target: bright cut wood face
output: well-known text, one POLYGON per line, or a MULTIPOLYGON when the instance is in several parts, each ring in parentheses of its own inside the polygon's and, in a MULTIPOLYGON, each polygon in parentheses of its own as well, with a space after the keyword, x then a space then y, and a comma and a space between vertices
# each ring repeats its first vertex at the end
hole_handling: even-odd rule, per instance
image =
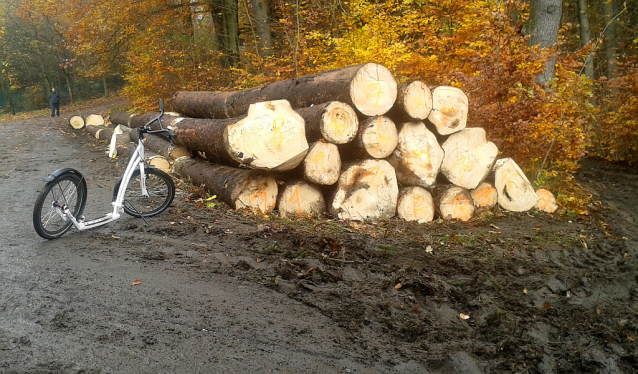
POLYGON ((507 210, 518 212, 526 211, 535 206, 538 201, 538 197, 533 187, 524 173, 512 158, 504 158, 497 161, 494 167, 495 177, 495 186, 498 192, 498 202, 500 206, 507 210))
POLYGON ((498 149, 494 143, 487 141, 485 131, 481 128, 467 128, 451 135, 442 145, 445 155, 441 167, 441 171, 450 182, 461 187, 468 189, 474 189, 482 182, 490 171, 498 154, 498 149))
POLYGON ((432 110, 427 118, 436 128, 437 132, 441 135, 448 135, 461 130, 466 127, 469 103, 467 97, 463 91, 455 87, 443 86, 435 88, 432 92, 432 110))
POLYGON ((430 192, 422 187, 413 186, 402 189, 399 195, 397 205, 397 216, 408 221, 415 221, 419 223, 424 223, 432 221, 435 213, 433 198, 430 192))
POLYGON ((397 86, 395 78, 389 70, 380 64, 369 63, 362 66, 355 75, 350 84, 350 95, 354 105, 363 115, 371 116, 382 115, 391 109, 394 104, 397 97, 397 86))
POLYGON ((434 186, 444 157, 444 153, 435 136, 432 132, 428 130, 423 122, 419 121, 404 123, 398 135, 398 144, 390 160, 391 164, 395 167, 399 183, 406 185, 414 185, 429 188, 434 186))

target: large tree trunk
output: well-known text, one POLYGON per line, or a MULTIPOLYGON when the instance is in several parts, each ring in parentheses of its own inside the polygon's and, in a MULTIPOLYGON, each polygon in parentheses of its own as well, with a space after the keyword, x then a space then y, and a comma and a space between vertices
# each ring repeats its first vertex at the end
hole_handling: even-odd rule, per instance
POLYGON ((341 144, 339 148, 342 158, 350 160, 356 159, 375 158, 380 159, 388 157, 396 147, 398 142, 398 135, 395 123, 387 117, 383 116, 377 116, 369 118, 361 123, 358 133, 352 143, 346 144, 341 144))
POLYGON ((109 115, 109 119, 112 124, 116 126, 118 125, 122 125, 127 126, 132 128, 136 127, 140 127, 138 126, 132 126, 131 123, 131 119, 136 116, 137 116, 137 114, 125 112, 114 112, 109 115))
POLYGON ((342 144, 349 143, 358 132, 359 122, 356 114, 352 107, 344 103, 334 101, 305 108, 301 108, 296 111, 305 119, 306 136, 308 141, 312 142, 323 139, 335 144, 342 144))
POLYGON ((498 192, 498 203, 504 209, 517 212, 526 211, 534 207, 538 200, 538 197, 533 187, 524 173, 512 158, 510 158, 498 159, 494 166, 494 170, 495 186, 498 192))
POLYGON ((426 223, 432 221, 435 213, 434 202, 430 192, 422 187, 413 186, 402 189, 399 194, 397 206, 397 216, 408 221, 415 221, 419 223, 426 223))
POLYGON ((439 135, 448 135, 461 130, 466 127, 469 104, 468 99, 464 92, 458 88, 445 86, 439 86, 432 91, 432 109, 428 116, 428 120, 434 125, 439 135))
POLYGON ((441 218, 445 220, 456 220, 467 221, 473 217, 475 207, 469 191, 459 186, 445 185, 441 185, 436 187, 433 194, 435 203, 441 218))
POLYGON ((293 181, 285 183, 284 187, 280 191, 277 204, 277 208, 282 217, 301 217, 308 216, 315 217, 321 215, 326 212, 326 204, 321 190, 316 186, 303 181, 293 181))
POLYGON ((246 208, 259 211, 263 213, 268 213, 274 209, 278 193, 277 181, 271 176, 262 171, 245 169, 239 169, 221 165, 215 165, 199 159, 180 157, 173 165, 175 172, 190 180, 196 186, 204 185, 207 190, 234 209, 242 209, 246 208))
MULTIPOLYGON (((553 47, 557 41, 562 12, 562 0, 535 0, 531 2, 530 15, 530 28, 531 34, 530 45, 534 46, 538 45, 541 49, 553 47)), ((555 77, 555 72, 556 56, 554 53, 547 62, 545 71, 537 76, 536 79, 540 84, 546 84, 555 77)))
POLYGON ((373 116, 385 113, 393 106, 397 93, 396 81, 389 70, 381 65, 372 63, 367 63, 318 73, 293 79, 275 82, 259 87, 239 91, 221 92, 203 92, 181 91, 176 92, 171 100, 174 110, 186 116, 200 118, 231 118, 246 114, 250 104, 264 101, 284 99, 288 100, 293 108, 303 108, 332 101, 340 101, 352 106, 364 115, 373 116))
POLYGON ((439 173, 440 167, 444 157, 444 152, 439 144, 435 135, 427 129, 424 123, 419 121, 405 123, 402 125, 398 135, 398 145, 390 157, 389 161, 395 169, 398 182, 404 186, 418 186, 426 188, 432 188, 436 183, 436 178, 439 173))
POLYGON ((268 16, 268 10, 264 0, 251 0, 252 9, 255 21, 256 30, 258 37, 258 49, 261 56, 264 57, 272 56, 274 52, 274 46, 268 16))
MULTIPOLYGON (((580 30, 581 47, 585 47, 590 43, 591 39, 591 33, 589 11, 589 7, 588 0, 578 0, 580 30)), ((594 55, 593 49, 587 56, 585 62, 585 67, 584 71, 586 76, 590 79, 594 79, 594 69, 593 65, 594 55)))
POLYGON ((459 132, 452 134, 442 145, 445 155, 441 167, 441 173, 452 183, 466 189, 474 189, 483 181, 490 171, 495 161, 498 154, 498 149, 494 143, 487 141, 485 131, 481 128, 467 128, 459 132))
POLYGON ((614 18, 618 10, 618 5, 617 0, 605 0, 603 3, 605 18, 607 25, 605 32, 605 40, 604 44, 607 67, 607 78, 611 79, 616 76, 618 36, 618 31, 617 22, 614 18))
POLYGON ((420 81, 414 81, 398 85, 398 91, 397 98, 394 105, 386 115, 391 118, 394 122, 398 124, 415 120, 423 120, 427 119, 432 109, 433 102, 432 99, 432 94, 428 86, 424 83, 420 81))
POLYGON ((307 181, 321 185, 332 185, 338 181, 341 171, 341 160, 338 148, 334 144, 323 141, 319 141, 312 144, 303 162, 303 171, 304 177, 307 181))
POLYGON ((398 187, 394 169, 386 160, 364 160, 349 166, 341 175, 333 198, 329 208, 334 215, 341 219, 356 220, 385 220, 393 217, 396 213, 398 194, 398 187))
MULTIPOLYGON (((168 158, 172 160, 182 157, 191 157, 191 151, 185 148, 173 145, 167 140, 158 135, 150 134, 145 134, 144 139, 144 146, 157 154, 168 158)), ((137 145, 139 139, 137 130, 134 130, 129 133, 129 137, 132 142, 137 145)))

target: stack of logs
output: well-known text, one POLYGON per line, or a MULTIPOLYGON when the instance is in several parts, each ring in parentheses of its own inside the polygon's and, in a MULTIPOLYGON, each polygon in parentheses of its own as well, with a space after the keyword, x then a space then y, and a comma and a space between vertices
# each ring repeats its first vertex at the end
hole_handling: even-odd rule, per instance
MULTIPOLYGON (((557 207, 551 192, 544 190, 535 191, 525 174, 511 158, 497 159, 498 151, 482 128, 467 128, 468 98, 459 88, 439 86, 432 90, 420 80, 398 85, 389 70, 379 64, 369 63, 324 72, 244 90, 228 92, 176 92, 172 99, 172 107, 177 113, 164 113, 163 123, 175 131, 174 145, 159 136, 147 135, 145 147, 171 160, 175 172, 197 185, 202 185, 234 209, 250 208, 266 214, 276 208, 284 216, 330 214, 341 219, 378 221, 397 216, 410 221, 427 222, 435 218, 469 220, 477 208, 491 208, 497 204, 509 211, 525 211, 534 207, 553 212, 557 207)), ((133 142, 137 142, 137 132, 127 130, 144 125, 160 113, 136 114, 117 112, 108 117, 133 142)), ((112 139, 111 153, 115 147, 121 154, 133 146, 112 139)))

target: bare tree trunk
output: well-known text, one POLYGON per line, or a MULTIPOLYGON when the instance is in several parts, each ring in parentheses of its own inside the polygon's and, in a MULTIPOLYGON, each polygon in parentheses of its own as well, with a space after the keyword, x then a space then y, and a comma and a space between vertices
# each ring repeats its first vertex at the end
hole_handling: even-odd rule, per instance
POLYGON ((255 25, 259 40, 258 41, 259 51, 262 57, 272 56, 274 52, 274 48, 270 25, 268 18, 268 11, 264 0, 251 0, 251 3, 255 20, 255 25))
MULTIPOLYGON (((579 13, 580 31, 581 47, 584 47, 591 42, 591 31, 589 19, 589 7, 588 0, 578 0, 579 13)), ((585 62, 585 74, 588 78, 593 79, 594 77, 594 70, 593 65, 594 51, 592 50, 588 55, 585 62)))
POLYGON ((65 75, 66 81, 67 86, 69 95, 70 102, 68 103, 72 104, 74 102, 72 89, 71 86, 70 81, 68 75, 65 75))
POLYGON ((216 26, 218 38, 220 39, 224 54, 225 54, 227 64, 230 66, 237 64, 239 60, 239 33, 238 10, 238 0, 214 0, 213 14, 216 20, 216 26))
POLYGON ((614 18, 618 8, 617 0, 605 0, 603 3, 605 18, 608 25, 605 32, 605 55, 607 66, 607 78, 611 79, 616 76, 616 58, 618 38, 618 30, 616 22, 614 18))
MULTIPOLYGON (((562 12, 562 0, 536 0, 531 2, 530 15, 530 26, 531 34, 530 45, 534 46, 538 45, 541 49, 553 47, 557 41, 562 12)), ((554 53, 547 62, 545 71, 537 76, 536 79, 540 84, 546 84, 555 77, 555 72, 556 56, 554 53)))

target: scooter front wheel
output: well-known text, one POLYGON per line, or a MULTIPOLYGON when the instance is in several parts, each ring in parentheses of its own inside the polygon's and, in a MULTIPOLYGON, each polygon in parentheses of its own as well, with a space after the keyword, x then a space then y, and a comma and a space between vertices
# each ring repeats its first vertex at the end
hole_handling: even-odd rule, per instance
POLYGON ((68 231, 72 224, 71 220, 68 217, 61 214, 63 208, 68 208, 72 215, 77 218, 82 215, 85 207, 87 192, 86 185, 82 180, 82 176, 72 173, 66 173, 57 176, 46 184, 43 190, 38 197, 35 203, 33 214, 33 222, 35 230, 40 236, 46 239, 53 239, 58 238, 68 231))

